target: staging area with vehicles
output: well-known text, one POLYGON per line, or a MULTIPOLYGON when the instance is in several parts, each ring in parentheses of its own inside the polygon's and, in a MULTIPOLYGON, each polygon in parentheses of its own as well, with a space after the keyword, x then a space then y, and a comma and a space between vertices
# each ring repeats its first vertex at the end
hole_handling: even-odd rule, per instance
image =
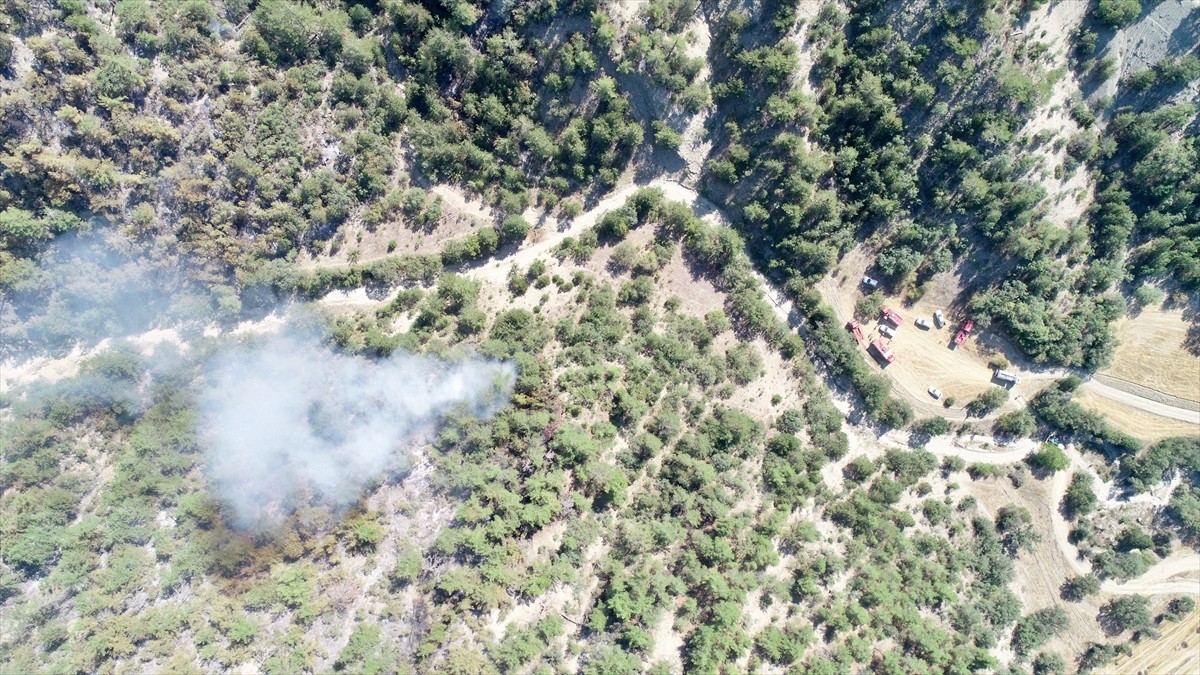
POLYGON ((1116 326, 1120 342, 1110 367, 1095 374, 1035 364, 989 323, 956 308, 957 283, 953 273, 937 274, 932 290, 919 300, 906 304, 903 298, 888 296, 882 287, 866 287, 862 282, 868 256, 859 248, 847 255, 836 269, 818 284, 818 290, 842 323, 855 323, 856 338, 869 364, 889 376, 894 391, 914 406, 917 416, 941 415, 950 419, 967 419, 964 405, 990 388, 1000 386, 1010 391, 1008 401, 990 417, 1023 407, 1046 386, 1069 374, 1081 373, 1085 381, 1074 398, 1087 408, 1103 413, 1117 428, 1127 433, 1148 434, 1150 439, 1193 433, 1200 427, 1200 360, 1184 349, 1187 325, 1180 312, 1149 308, 1143 312, 1148 332, 1144 338, 1138 331, 1139 318, 1125 318, 1116 326), (854 317, 855 303, 874 292, 885 293, 880 314, 868 317, 854 317), (871 345, 878 339, 888 348, 891 359, 880 359, 871 345), (931 328, 902 327, 910 318, 917 327, 925 316, 934 318, 931 328), (927 391, 932 385, 943 395, 936 402, 927 391))

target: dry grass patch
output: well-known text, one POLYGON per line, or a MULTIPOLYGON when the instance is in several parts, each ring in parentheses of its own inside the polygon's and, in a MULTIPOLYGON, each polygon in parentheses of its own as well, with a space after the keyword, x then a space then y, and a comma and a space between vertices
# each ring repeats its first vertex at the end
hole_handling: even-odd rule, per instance
POLYGON ((1194 611, 1181 621, 1161 627, 1161 635, 1158 639, 1144 640, 1134 646, 1132 655, 1125 657, 1120 657, 1110 666, 1111 672, 1130 673, 1143 673, 1159 675, 1188 675, 1200 672, 1200 611, 1194 611))
POLYGON ((1111 365, 1102 373, 1167 393, 1191 401, 1200 401, 1200 358, 1185 351, 1184 342, 1189 325, 1180 310, 1167 310, 1148 307, 1135 317, 1122 319, 1116 326, 1116 335, 1120 343, 1111 365))
POLYGON ((1133 408, 1100 396, 1090 391, 1086 387, 1082 387, 1073 394, 1073 399, 1087 408, 1103 414, 1111 427, 1147 442, 1153 442, 1167 437, 1183 435, 1195 435, 1200 432, 1200 426, 1184 421, 1176 420, 1133 408))

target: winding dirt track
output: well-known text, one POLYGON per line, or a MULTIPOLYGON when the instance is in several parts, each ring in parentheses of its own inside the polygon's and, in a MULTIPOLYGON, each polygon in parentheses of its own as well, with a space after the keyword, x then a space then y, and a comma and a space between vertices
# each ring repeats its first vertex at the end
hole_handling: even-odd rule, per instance
MULTIPOLYGON (((526 267, 538 258, 548 257, 556 246, 568 236, 577 236, 595 223, 601 215, 622 205, 630 195, 642 188, 659 188, 667 199, 686 203, 711 223, 729 226, 729 222, 720 209, 692 188, 670 179, 657 178, 644 182, 627 184, 608 194, 586 212, 571 220, 559 220, 534 207, 522 214, 529 221, 542 224, 532 234, 527 244, 506 257, 492 259, 481 265, 463 270, 462 275, 490 283, 504 283, 510 269, 526 267)), ((1200 425, 1200 412, 1179 407, 1122 390, 1089 377, 1082 386, 1097 395, 1123 405, 1171 419, 1200 425)), ((907 401, 921 416, 940 416, 958 420, 969 420, 964 409, 946 409, 927 398, 923 387, 893 378, 893 393, 907 401)), ((438 185, 431 190, 441 197, 445 205, 486 221, 495 221, 497 216, 488 205, 469 198, 454 186, 438 185)), ((778 317, 794 329, 798 326, 791 304, 777 287, 756 272, 778 317)), ((356 291, 334 291, 321 300, 326 305, 368 305, 377 302, 356 291)), ((1018 396, 984 417, 970 418, 982 423, 1024 405, 1025 398, 1018 396)), ((1066 369, 1046 369, 1035 376, 1047 383, 1072 373, 1066 369)))
MULTIPOLYGON (((661 189, 667 199, 687 203, 707 222, 727 226, 729 222, 719 208, 693 189, 673 180, 659 178, 643 183, 624 185, 602 199, 592 208, 571 221, 557 221, 531 209, 525 216, 529 220, 558 226, 536 228, 528 244, 511 254, 462 271, 464 276, 492 284, 503 284, 511 268, 523 268, 540 258, 548 257, 555 246, 568 236, 577 236, 595 223, 601 215, 620 206, 637 190, 648 187, 661 189)), ((1174 554, 1138 578, 1124 583, 1104 582, 1102 591, 1109 594, 1177 594, 1200 595, 1200 553, 1185 551, 1174 554), (1193 573, 1197 578, 1174 578, 1193 573)), ((1050 494, 1053 532, 1058 548, 1076 574, 1088 574, 1091 570, 1090 562, 1080 559, 1078 551, 1068 540, 1070 526, 1058 509, 1073 471, 1091 471, 1077 450, 1067 448, 1072 470, 1058 472, 1052 479, 1050 494)), ((958 444, 949 437, 931 439, 926 448, 937 456, 955 455, 967 461, 1003 464, 1020 461, 1038 446, 1034 441, 1021 441, 999 451, 972 449, 958 444)), ((1123 404, 1174 419, 1200 423, 1195 412, 1138 396, 1089 379, 1084 386, 1098 394, 1123 404)), ((791 304, 776 286, 756 272, 778 318, 794 328, 796 321, 791 304)), ((434 190, 452 207, 466 206, 474 216, 495 219, 486 207, 470 202, 461 195, 451 196, 452 187, 440 186, 434 190)), ((925 415, 946 415, 948 411, 917 396, 905 396, 925 415)), ((357 304, 365 299, 344 292, 327 298, 333 303, 357 304)), ((1012 401, 1008 406, 976 421, 987 421, 1024 401, 1012 401)), ((850 433, 865 433, 850 426, 850 433)), ((1069 372, 1050 373, 1060 377, 1069 372)), ((897 392, 905 392, 904 387, 897 387, 897 392)))
MULTIPOLYGON (((1122 583, 1109 580, 1102 584, 1102 592, 1112 595, 1144 594, 1200 595, 1200 554, 1186 549, 1171 555, 1139 577, 1122 583)), ((1076 576, 1091 573, 1091 563, 1081 558, 1077 549, 1069 540, 1070 525, 1058 509, 1074 472, 1078 471, 1090 473, 1099 480, 1077 449, 1068 446, 1065 451, 1071 463, 1069 469, 1054 473, 1049 490, 1049 507, 1055 544, 1076 576)), ((937 457, 956 456, 969 463, 1011 464, 1022 460, 1039 446, 1039 442, 1026 439, 1011 444, 1000 450, 986 450, 964 446, 951 437, 941 436, 930 440, 924 447, 937 457)), ((879 440, 885 444, 901 449, 909 448, 908 444, 888 434, 879 440)), ((850 433, 863 433, 851 426, 850 433)))
MULTIPOLYGON (((482 281, 503 282, 511 266, 526 267, 537 258, 548 256, 554 247, 568 236, 576 236, 593 225, 601 215, 622 205, 628 197, 641 188, 659 188, 667 199, 687 203, 706 221, 729 227, 729 222, 720 209, 693 189, 673 180, 658 178, 644 183, 626 185, 609 194, 592 208, 553 233, 505 258, 492 260, 478 267, 465 271, 465 275, 482 281)), ((1200 425, 1200 413, 1139 396, 1089 378, 1083 386, 1098 395, 1124 405, 1173 419, 1200 425)), ((905 383, 897 382, 894 391, 910 402, 919 413, 929 416, 935 415, 967 419, 963 410, 948 410, 928 400, 923 387, 916 394, 905 383)), ((776 286, 756 272, 778 317, 794 329, 797 323, 790 303, 776 286)), ((986 421, 1025 404, 1024 400, 1018 397, 986 416, 972 419, 986 421)), ((1066 369, 1049 369, 1041 373, 1047 383, 1072 373, 1066 369)), ((470 209, 474 215, 487 216, 480 206, 471 203, 470 209)), ((455 205, 469 203, 461 196, 446 201, 455 205)), ((445 197, 450 189, 439 189, 438 193, 445 197)), ((526 216, 539 216, 538 212, 530 211, 526 216)))

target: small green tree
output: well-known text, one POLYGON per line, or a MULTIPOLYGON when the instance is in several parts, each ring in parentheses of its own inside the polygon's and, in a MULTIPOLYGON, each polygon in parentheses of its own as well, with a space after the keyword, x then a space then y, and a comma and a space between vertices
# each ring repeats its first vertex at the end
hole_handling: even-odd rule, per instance
POLYGON ((1022 408, 1000 416, 996 421, 993 428, 997 434, 1011 438, 1028 437, 1036 430, 1036 418, 1026 409, 1022 408))
POLYGON ((1070 578, 1063 583, 1062 590, 1062 598, 1077 602, 1082 600, 1086 597, 1094 595, 1100 592, 1101 588, 1101 581, 1093 574, 1079 576, 1070 578))
POLYGON ((1031 515, 1027 509, 1011 505, 1000 508, 997 512, 995 523, 996 528, 1002 535, 1004 546, 1010 555, 1016 556, 1021 550, 1031 550, 1040 540, 1040 536, 1033 528, 1031 515))
POLYGON ((241 616, 234 619, 228 628, 227 635, 231 644, 241 646, 249 644, 257 637, 259 628, 256 622, 248 617, 241 616))
POLYGON ((1163 301, 1165 294, 1157 288, 1148 284, 1143 284, 1133 292, 1132 297, 1136 304, 1142 307, 1156 305, 1163 301))
POLYGON ((93 75, 93 85, 99 95, 113 99, 122 99, 134 97, 141 93, 145 85, 145 81, 139 72, 138 64, 131 58, 121 55, 106 56, 93 75))
POLYGON ((1149 599, 1139 595, 1117 597, 1100 609, 1100 622, 1115 632, 1133 631, 1141 631, 1153 628, 1153 619, 1149 607, 1149 599))
POLYGON ((677 132, 662 121, 655 120, 651 122, 651 127, 653 134, 653 142, 655 146, 672 150, 678 149, 682 141, 682 136, 677 132))
POLYGON ((1069 625, 1069 617, 1061 606, 1052 606, 1038 611, 1019 620, 1013 634, 1012 643, 1014 650, 1020 655, 1025 656, 1043 645, 1053 637, 1066 629, 1069 625))
POLYGON ((1132 525, 1123 529, 1117 539, 1117 550, 1124 552, 1136 550, 1151 550, 1155 547, 1152 537, 1142 529, 1136 525, 1132 525))
POLYGON ((1168 607, 1169 611, 1179 616, 1183 616, 1193 611, 1196 606, 1196 602, 1194 598, 1187 596, 1181 596, 1171 600, 1168 607))
POLYGON ((856 302, 854 313, 855 317, 861 320, 868 320, 879 316, 884 302, 884 297, 881 292, 877 291, 862 298, 856 302))
POLYGON ((1092 487, 1094 480, 1088 472, 1077 472, 1073 476, 1070 484, 1063 498, 1063 505, 1072 519, 1092 512, 1097 505, 1099 500, 1092 487))
POLYGON ((930 437, 944 435, 950 431, 950 425, 949 421, 942 417, 931 417, 920 420, 913 424, 913 430, 918 434, 930 437))
POLYGON ((1142 6, 1139 0, 1100 0, 1093 12, 1093 16, 1096 20, 1112 29, 1119 29, 1129 24, 1141 14, 1142 6))
POLYGON ((973 415, 982 416, 1002 406, 1009 399, 1009 393, 1007 389, 997 386, 993 386, 986 390, 973 400, 967 407, 968 411, 973 415))
POLYGON ((1065 675, 1067 671, 1067 663, 1063 656, 1054 652, 1041 652, 1034 660, 1032 664, 1033 675, 1065 675))
POLYGON ((960 457, 952 455, 943 458, 941 465, 941 469, 946 476, 952 473, 960 471, 966 468, 966 462, 960 457))
POLYGON ((411 547, 405 547, 398 555, 391 576, 392 582, 400 587, 413 582, 418 578, 422 570, 423 558, 419 550, 411 547))
POLYGON ((358 624, 353 629, 347 644, 340 653, 334 665, 335 670, 341 671, 361 662, 373 653, 379 644, 381 635, 381 629, 378 625, 358 624))
POLYGON ((346 523, 345 529, 347 536, 347 546, 350 550, 361 553, 374 551, 379 543, 383 538, 384 532, 382 527, 373 517, 359 516, 346 523))
POLYGON ((1037 451, 1027 456, 1025 462, 1034 468, 1049 472, 1057 472, 1067 469, 1070 465, 1070 461, 1063 450, 1053 443, 1043 443, 1037 451))
POLYGON ((48 237, 51 233, 48 225, 41 219, 36 218, 32 212, 10 206, 0 212, 0 234, 6 241, 18 244, 24 244, 48 237))
POLYGON ((517 243, 523 241, 531 230, 531 225, 520 215, 513 214, 505 217, 501 223, 499 230, 499 240, 504 244, 517 243))

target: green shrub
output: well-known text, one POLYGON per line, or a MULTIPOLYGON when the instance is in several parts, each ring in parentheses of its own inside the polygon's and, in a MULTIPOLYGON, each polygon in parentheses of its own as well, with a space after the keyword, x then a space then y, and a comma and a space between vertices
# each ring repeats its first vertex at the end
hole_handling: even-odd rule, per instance
POLYGON ((1098 504, 1099 500, 1092 487, 1094 480, 1090 473, 1081 471, 1074 474, 1063 499, 1063 505, 1072 519, 1091 513, 1098 504))
POLYGON ((1078 602, 1087 597, 1095 595, 1101 591, 1101 582, 1093 573, 1081 576, 1073 577, 1065 581, 1062 588, 1062 594, 1065 599, 1078 602))
POLYGON ((1102 623, 1118 631, 1131 631, 1138 632, 1152 629, 1154 625, 1153 618, 1149 609, 1149 599, 1139 595, 1130 595, 1115 598, 1101 608, 1100 619, 1102 623))
POLYGON ((942 417, 931 417, 920 420, 913 424, 913 430, 917 433, 929 437, 938 436, 946 434, 950 431, 950 425, 949 421, 942 417))
POLYGON ((1009 393, 1007 389, 1001 387, 993 386, 987 389, 968 404, 967 408, 970 413, 977 416, 983 416, 1003 405, 1009 399, 1009 393))
POLYGON ((501 243, 506 244, 518 243, 524 241, 531 229, 531 225, 520 215, 513 214, 505 217, 501 223, 498 234, 501 243))
POLYGON ((1021 409, 999 416, 994 424, 994 429, 999 435, 1011 438, 1028 437, 1033 434, 1036 429, 1036 421, 1032 414, 1026 409, 1021 409))
POLYGON ((1026 457, 1025 461, 1032 467, 1049 472, 1057 472, 1067 469, 1070 465, 1070 461, 1063 450, 1053 443, 1042 443, 1039 449, 1026 457))
POLYGON ((415 581, 420 576, 423 565, 423 558, 420 551, 411 547, 404 547, 397 556, 396 562, 391 574, 391 581, 398 586, 405 586, 415 581))
POLYGON ((1019 620, 1013 634, 1012 645, 1017 654, 1024 656, 1034 651, 1046 643, 1053 637, 1065 631, 1069 625, 1069 619, 1064 609, 1058 606, 1052 606, 1038 611, 1019 620))
POLYGON ((1139 0, 1100 0, 1091 14, 1096 20, 1110 28, 1119 29, 1129 24, 1141 14, 1142 6, 1139 0))

